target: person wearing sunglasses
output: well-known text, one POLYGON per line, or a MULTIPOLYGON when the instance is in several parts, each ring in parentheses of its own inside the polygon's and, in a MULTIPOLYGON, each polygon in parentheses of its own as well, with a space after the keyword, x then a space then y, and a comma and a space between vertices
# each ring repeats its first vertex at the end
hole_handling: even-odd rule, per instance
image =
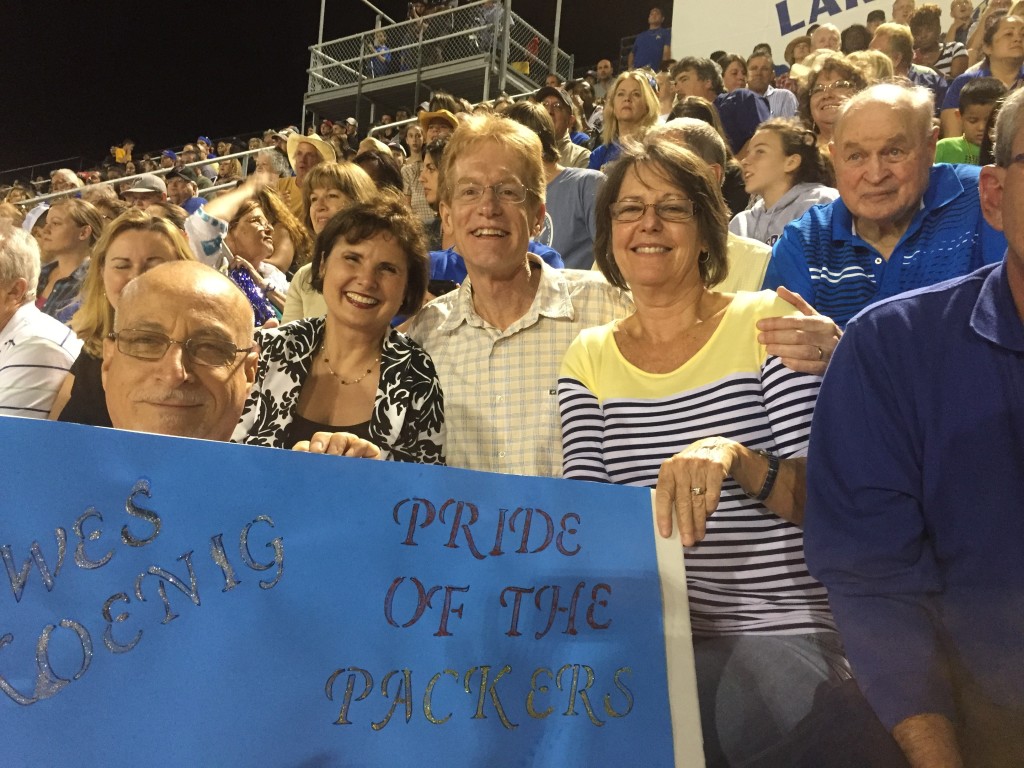
POLYGON ((667 538, 677 526, 685 553, 704 749, 709 766, 738 765, 784 742, 796 724, 811 711, 819 685, 837 686, 850 676, 823 588, 808 573, 802 557, 802 526, 808 432, 820 378, 787 370, 780 358, 769 354, 753 330, 757 320, 790 312, 792 307, 773 292, 720 292, 717 288, 727 275, 728 212, 712 168, 666 133, 650 132, 642 143, 625 146, 599 197, 595 251, 598 267, 612 285, 631 290, 636 310, 627 318, 582 331, 565 354, 558 385, 565 478, 654 488, 658 532, 667 538))

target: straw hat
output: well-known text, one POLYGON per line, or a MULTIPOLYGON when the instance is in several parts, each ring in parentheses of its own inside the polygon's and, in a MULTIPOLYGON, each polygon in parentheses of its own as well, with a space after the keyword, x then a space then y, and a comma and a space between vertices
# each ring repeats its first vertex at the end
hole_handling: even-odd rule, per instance
POLYGON ((336 153, 333 145, 316 134, 304 135, 293 133, 287 137, 287 155, 290 163, 294 168, 294 155, 299 144, 305 142, 314 146, 317 150, 325 162, 336 162, 336 153))
POLYGON ((418 116, 418 120, 421 127, 425 133, 430 122, 434 120, 441 120, 448 123, 454 132, 459 126, 458 120, 455 115, 445 109, 441 109, 433 112, 422 111, 418 116))
POLYGON ((385 155, 391 153, 388 145, 373 137, 368 137, 363 139, 358 146, 358 152, 360 153, 368 151, 377 151, 385 155))

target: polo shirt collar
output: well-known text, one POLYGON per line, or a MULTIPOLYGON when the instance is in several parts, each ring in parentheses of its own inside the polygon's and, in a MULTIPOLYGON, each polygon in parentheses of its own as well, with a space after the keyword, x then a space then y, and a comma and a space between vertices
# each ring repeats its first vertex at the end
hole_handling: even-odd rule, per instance
MULTIPOLYGON (((906 231, 900 239, 900 243, 919 229, 925 217, 931 212, 948 204, 964 193, 963 183, 951 166, 942 164, 931 167, 928 185, 919 207, 906 231)), ((833 201, 832 232, 832 240, 841 242, 861 239, 856 234, 854 219, 841 197, 833 201)))
POLYGON ((1003 261, 993 268, 985 278, 971 315, 970 326, 977 334, 993 343, 1016 352, 1024 352, 1024 324, 1018 315, 1006 272, 1005 256, 1003 261))

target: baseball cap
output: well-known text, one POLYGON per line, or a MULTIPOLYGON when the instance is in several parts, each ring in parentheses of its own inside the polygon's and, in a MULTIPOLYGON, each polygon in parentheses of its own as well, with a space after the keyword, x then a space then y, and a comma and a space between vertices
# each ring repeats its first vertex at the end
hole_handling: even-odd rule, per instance
POLYGON ((572 103, 568 95, 564 89, 546 86, 538 90, 534 95, 534 99, 537 103, 541 103, 544 99, 553 96, 559 99, 568 110, 572 111, 572 103))
POLYGON ((136 179, 131 188, 125 190, 125 194, 136 193, 157 193, 166 194, 166 184, 161 178, 153 174, 142 174, 136 179))
POLYGON ((176 169, 172 171, 165 176, 165 179, 180 178, 194 184, 198 184, 198 177, 194 169, 189 167, 183 167, 185 168, 176 169))

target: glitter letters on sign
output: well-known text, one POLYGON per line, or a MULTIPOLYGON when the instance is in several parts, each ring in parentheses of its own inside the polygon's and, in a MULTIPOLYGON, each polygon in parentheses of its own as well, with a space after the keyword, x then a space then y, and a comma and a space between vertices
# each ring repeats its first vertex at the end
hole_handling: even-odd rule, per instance
POLYGON ((655 537, 648 490, 309 454, 0 417, 0 461, 5 473, 0 515, 0 742, 11 765, 314 765, 578 766, 634 764, 639 753, 650 766, 700 766, 702 758, 680 544, 655 537), (52 482, 53 446, 61 446, 61 482, 52 482))

